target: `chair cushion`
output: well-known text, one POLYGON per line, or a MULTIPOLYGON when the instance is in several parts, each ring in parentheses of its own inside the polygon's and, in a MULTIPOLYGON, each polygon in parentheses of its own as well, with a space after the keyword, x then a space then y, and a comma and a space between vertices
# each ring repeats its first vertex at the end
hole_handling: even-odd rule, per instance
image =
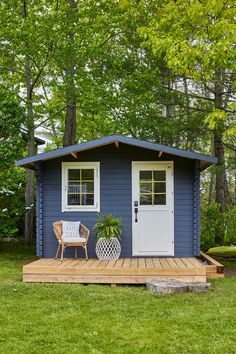
POLYGON ((69 238, 63 238, 63 241, 66 243, 86 243, 87 241, 87 239, 85 238, 80 237, 74 238, 76 237, 71 238, 67 237, 69 238))
POLYGON ((67 239, 72 239, 74 240, 80 238, 80 221, 76 222, 66 221, 61 221, 62 223, 62 239, 65 241, 67 241, 67 239))

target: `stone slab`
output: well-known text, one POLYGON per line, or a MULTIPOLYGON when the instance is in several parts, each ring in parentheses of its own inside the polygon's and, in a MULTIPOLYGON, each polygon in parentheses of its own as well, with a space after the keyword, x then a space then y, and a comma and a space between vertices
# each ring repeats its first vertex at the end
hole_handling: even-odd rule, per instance
POLYGON ((147 280, 146 285, 147 288, 150 292, 164 294, 178 293, 189 292, 187 291, 196 292, 205 292, 210 289, 211 285, 210 283, 198 283, 200 282, 193 283, 189 283, 180 281, 173 279, 152 279, 148 281, 147 280))

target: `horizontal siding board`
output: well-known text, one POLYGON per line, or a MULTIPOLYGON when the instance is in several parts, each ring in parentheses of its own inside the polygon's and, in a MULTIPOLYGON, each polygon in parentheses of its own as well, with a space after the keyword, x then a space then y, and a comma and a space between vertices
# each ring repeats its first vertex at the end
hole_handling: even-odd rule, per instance
MULTIPOLYGON (((110 146, 105 146, 96 150, 92 150, 80 153, 77 160, 78 161, 100 161, 100 192, 101 196, 100 200, 101 212, 106 213, 112 212, 114 215, 119 216, 123 219, 124 227, 121 243, 122 249, 121 257, 128 257, 132 256, 132 218, 131 171, 132 161, 158 161, 156 153, 148 150, 125 146, 120 145, 120 147, 110 146)), ((57 242, 53 234, 52 225, 53 221, 58 220, 69 220, 74 221, 79 220, 91 229, 91 236, 89 242, 89 257, 95 257, 95 235, 92 229, 97 217, 97 212, 61 212, 61 162, 75 162, 76 160, 71 156, 67 156, 49 161, 42 162, 43 176, 43 257, 54 257, 56 250, 57 242)), ((174 211, 175 253, 175 257, 189 257, 193 256, 193 184, 194 161, 179 157, 175 157, 164 153, 160 161, 174 161, 174 211)), ((64 256, 73 256, 73 250, 68 249, 64 256)), ((81 249, 78 256, 84 256, 83 251, 81 249)))

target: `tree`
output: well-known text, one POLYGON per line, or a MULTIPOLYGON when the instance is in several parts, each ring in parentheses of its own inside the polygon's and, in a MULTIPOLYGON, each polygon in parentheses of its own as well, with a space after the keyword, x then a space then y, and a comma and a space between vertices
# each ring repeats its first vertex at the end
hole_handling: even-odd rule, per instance
POLYGON ((19 99, 14 94, 1 89, 0 90, 0 237, 5 237, 18 236, 21 225, 22 216, 25 210, 24 205, 24 189, 25 171, 22 170, 15 167, 15 161, 19 155, 25 151, 27 143, 21 130, 21 127, 25 119, 25 111, 20 105, 19 99))
MULTIPOLYGON (((50 59, 52 51, 51 40, 47 35, 51 26, 50 19, 50 11, 46 14, 44 18, 41 16, 44 11, 44 1, 16 0, 11 2, 7 1, 1 1, 0 8, 1 23, 0 27, 1 33, 1 66, 2 75, 0 83, 2 88, 6 90, 14 91, 20 99, 26 110, 26 115, 24 123, 28 137, 28 155, 33 155, 36 153, 35 139, 35 124, 41 119, 44 112, 39 107, 42 97, 40 82, 41 78, 45 74, 44 70, 50 59)), ((34 172, 28 169, 26 178, 25 203, 27 208, 25 216, 25 239, 26 243, 32 243, 34 233, 33 222, 33 208, 28 207, 34 205, 34 172)))
MULTIPOLYGON (((235 46, 236 35, 235 26, 235 18, 236 10, 233 1, 219 0, 208 0, 178 1, 166 0, 154 4, 150 2, 140 5, 140 9, 146 13, 148 18, 148 24, 139 28, 139 33, 144 39, 146 45, 151 47, 155 55, 164 59, 170 69, 182 76, 205 88, 208 94, 201 97, 201 99, 210 102, 213 106, 211 115, 206 115, 208 124, 210 122, 213 128, 214 142, 214 149, 215 155, 218 159, 216 174, 216 201, 220 206, 222 213, 225 207, 225 195, 224 191, 225 173, 225 160, 224 153, 223 134, 225 129, 226 115, 229 123, 232 119, 232 115, 234 111, 231 104, 235 91, 235 57, 236 59, 235 46)), ((193 93, 192 98, 196 97, 197 95, 193 93)))

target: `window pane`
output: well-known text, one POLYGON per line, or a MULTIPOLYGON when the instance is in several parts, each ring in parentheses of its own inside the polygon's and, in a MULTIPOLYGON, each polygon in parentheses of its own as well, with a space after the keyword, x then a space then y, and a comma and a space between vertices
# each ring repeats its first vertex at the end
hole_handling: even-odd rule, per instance
POLYGON ((80 180, 80 169, 69 169, 68 172, 68 179, 71 180, 80 180))
POLYGON ((94 195, 92 194, 83 194, 82 197, 82 205, 94 205, 94 195))
POLYGON ((82 169, 82 180, 85 181, 90 180, 94 180, 94 170, 92 169, 82 169))
POLYGON ((146 181, 150 180, 151 182, 152 178, 152 171, 140 171, 140 180, 142 181, 146 181))
POLYGON ((151 193, 152 191, 152 184, 151 182, 147 183, 149 182, 140 182, 140 193, 151 193))
POLYGON ((166 179, 166 171, 162 171, 158 170, 159 171, 154 171, 154 181, 165 181, 166 179))
POLYGON ((77 185, 71 185, 69 186, 68 187, 68 205, 80 205, 80 185, 76 186, 77 185))
POLYGON ((154 205, 166 205, 166 194, 157 194, 155 195, 154 196, 154 205))
POLYGON ((154 185, 154 193, 165 193, 166 191, 166 183, 164 182, 155 182, 154 185))
POLYGON ((93 193, 94 191, 94 183, 92 182, 85 182, 87 183, 83 183, 82 186, 83 186, 82 191, 84 193, 93 193))
POLYGON ((152 194, 140 194, 140 205, 152 205, 152 194))
POLYGON ((68 205, 80 206, 81 205, 94 205, 94 169, 68 169, 68 174, 67 198, 68 205))

